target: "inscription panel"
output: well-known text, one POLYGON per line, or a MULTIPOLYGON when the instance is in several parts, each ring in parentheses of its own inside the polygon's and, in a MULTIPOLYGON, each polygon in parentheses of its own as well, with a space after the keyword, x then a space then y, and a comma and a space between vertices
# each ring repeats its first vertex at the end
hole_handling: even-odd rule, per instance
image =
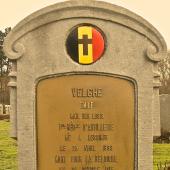
POLYGON ((69 75, 63 76, 41 80, 37 86, 37 159, 38 161, 37 166, 38 170, 108 170, 134 170, 135 154, 135 96, 133 83, 127 80, 111 76, 101 75, 69 75))

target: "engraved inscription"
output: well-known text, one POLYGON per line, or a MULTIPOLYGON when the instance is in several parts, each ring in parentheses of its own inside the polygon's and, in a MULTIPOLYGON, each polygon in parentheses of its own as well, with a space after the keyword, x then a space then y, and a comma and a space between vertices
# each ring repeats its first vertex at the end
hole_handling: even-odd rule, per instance
POLYGON ((124 169, 129 170, 134 170, 134 155, 135 151, 134 146, 134 140, 135 136, 134 131, 135 124, 134 120, 134 85, 129 81, 111 76, 89 75, 72 75, 68 76, 47 79, 40 82, 37 88, 37 137, 38 159, 38 170, 107 170, 120 170, 124 169))
POLYGON ((100 88, 72 88, 72 93, 73 97, 88 97, 93 98, 98 97, 102 97, 102 89, 100 88))

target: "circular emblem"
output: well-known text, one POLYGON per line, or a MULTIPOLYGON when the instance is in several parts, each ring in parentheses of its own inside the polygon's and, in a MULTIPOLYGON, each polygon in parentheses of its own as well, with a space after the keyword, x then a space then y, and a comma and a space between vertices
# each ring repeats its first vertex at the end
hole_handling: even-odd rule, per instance
POLYGON ((103 35, 101 31, 97 28, 96 27, 87 25, 88 26, 82 25, 84 26, 78 26, 72 30, 67 39, 66 45, 67 49, 67 52, 74 61, 80 64, 86 65, 91 64, 95 62, 101 58, 104 52, 105 47, 105 43, 103 35))

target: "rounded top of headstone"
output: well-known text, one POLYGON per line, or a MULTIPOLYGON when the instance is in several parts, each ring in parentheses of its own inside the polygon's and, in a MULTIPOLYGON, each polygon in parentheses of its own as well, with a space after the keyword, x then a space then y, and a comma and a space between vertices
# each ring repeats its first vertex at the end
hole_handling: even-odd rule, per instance
POLYGON ((163 37, 161 35, 151 24, 141 17, 126 9, 122 7, 108 3, 99 1, 91 0, 71 0, 73 1, 68 1, 60 3, 55 4, 42 9, 34 13, 27 17, 14 27, 7 37, 4 43, 4 50, 7 56, 11 59, 15 60, 19 58, 24 55, 25 49, 23 44, 19 43, 19 39, 24 36, 28 33, 38 28, 50 23, 55 22, 66 19, 83 18, 90 18, 99 19, 116 23, 120 24, 129 28, 143 35, 152 42, 155 48, 148 48, 146 52, 147 56, 153 61, 158 62, 166 56, 167 52, 167 47, 163 37))

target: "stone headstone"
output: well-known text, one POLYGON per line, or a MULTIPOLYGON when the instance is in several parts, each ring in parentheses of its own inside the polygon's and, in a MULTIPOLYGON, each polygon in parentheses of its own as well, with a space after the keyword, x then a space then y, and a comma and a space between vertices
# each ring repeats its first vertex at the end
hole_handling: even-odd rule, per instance
POLYGON ((169 132, 170 134, 170 95, 168 94, 164 94, 160 95, 160 107, 161 123, 161 127, 162 131, 166 133, 167 132, 169 132))
POLYGON ((5 105, 5 114, 10 115, 11 110, 11 106, 9 105, 5 105))
POLYGON ((0 115, 4 114, 3 113, 3 106, 4 105, 0 104, 0 115))
POLYGON ((151 170, 153 167, 152 152, 153 154, 152 146, 153 136, 158 136, 160 132, 159 91, 159 77, 157 63, 166 56, 167 51, 165 41, 157 30, 150 24, 142 18, 126 9, 107 3, 88 0, 70 1, 53 5, 41 10, 29 16, 18 24, 8 35, 5 41, 4 49, 6 54, 13 62, 12 72, 10 74, 11 79, 9 83, 11 90, 11 96, 12 118, 11 116, 12 130, 11 135, 18 138, 19 156, 19 170, 69 170, 89 169, 98 170, 120 170, 124 169, 129 170, 151 170))

